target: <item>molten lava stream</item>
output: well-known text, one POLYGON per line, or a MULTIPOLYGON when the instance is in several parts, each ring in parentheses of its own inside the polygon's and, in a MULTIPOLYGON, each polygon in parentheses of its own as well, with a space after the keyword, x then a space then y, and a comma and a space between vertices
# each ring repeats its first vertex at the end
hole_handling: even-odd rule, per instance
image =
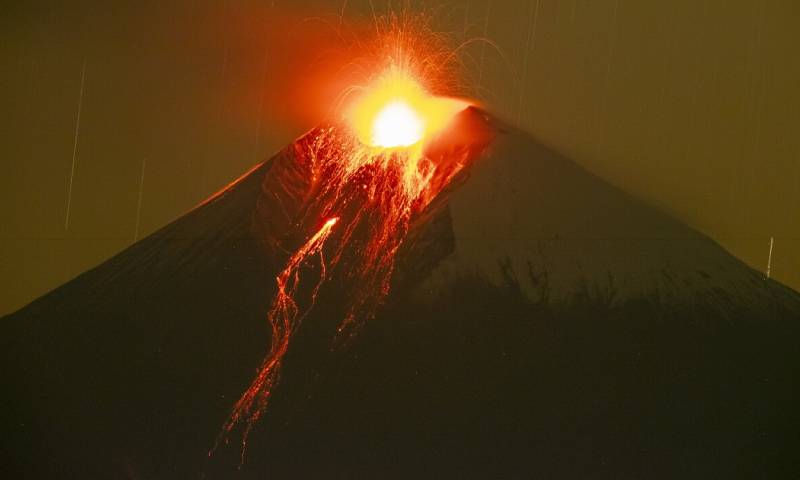
POLYGON ((306 225, 322 225, 291 256, 277 279, 277 290, 267 317, 272 331, 270 349, 254 380, 235 405, 223 428, 222 437, 230 433, 238 424, 243 424, 242 459, 250 430, 263 414, 279 378, 281 367, 293 334, 316 302, 317 294, 325 281, 335 276, 337 285, 345 291, 346 311, 338 329, 337 338, 351 336, 358 324, 372 317, 389 291, 395 256, 407 233, 412 216, 422 211, 463 165, 463 159, 437 164, 423 154, 424 142, 442 130, 449 120, 467 106, 463 102, 429 96, 418 84, 391 69, 348 113, 349 125, 316 129, 297 141, 290 151, 295 153, 293 168, 300 168, 312 181, 313 191, 304 194, 307 204, 296 210, 300 216, 293 224, 302 232, 306 225), (303 301, 297 298, 304 274, 316 269, 308 296, 303 301), (319 258, 317 269, 309 268, 313 258, 319 258), (346 267, 336 269, 343 259, 347 258, 346 267))
POLYGON ((237 402, 231 415, 224 425, 224 430, 230 432, 233 427, 246 417, 247 423, 243 443, 253 425, 260 417, 266 407, 270 393, 277 383, 282 359, 287 351, 291 334, 299 326, 298 307, 293 297, 300 281, 299 268, 312 256, 319 255, 321 274, 312 294, 312 306, 320 285, 325 279, 325 264, 322 248, 339 218, 333 217, 326 221, 323 225, 290 259, 287 265, 277 278, 277 292, 269 312, 268 318, 272 331, 270 351, 259 369, 258 374, 248 389, 237 402))

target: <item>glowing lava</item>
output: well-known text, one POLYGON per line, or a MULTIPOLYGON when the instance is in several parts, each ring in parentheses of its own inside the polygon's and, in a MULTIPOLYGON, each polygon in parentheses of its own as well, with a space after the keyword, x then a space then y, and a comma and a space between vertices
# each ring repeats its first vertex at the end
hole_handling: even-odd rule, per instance
POLYGON ((280 256, 292 251, 276 280, 277 288, 267 317, 271 331, 270 349, 251 385, 238 401, 223 428, 220 440, 242 424, 242 456, 249 431, 263 414, 279 378, 280 370, 292 336, 311 311, 324 284, 330 283, 337 292, 337 300, 344 303, 336 338, 350 337, 360 323, 373 317, 389 290, 396 255, 408 232, 412 217, 420 213, 465 165, 473 152, 468 149, 448 153, 448 158, 429 159, 424 153, 426 145, 451 122, 454 116, 468 106, 467 102, 431 95, 407 66, 410 62, 394 48, 389 66, 368 85, 357 89, 359 94, 343 113, 344 124, 315 129, 299 139, 275 159, 262 187, 271 200, 264 208, 271 212, 266 221, 267 243, 280 256))
POLYGON ((313 291, 311 300, 312 306, 324 278, 325 262, 322 252, 322 248, 338 218, 334 217, 327 220, 322 226, 289 260, 287 265, 277 278, 277 292, 268 315, 271 328, 271 344, 269 353, 260 367, 257 376, 252 385, 237 402, 231 415, 224 425, 224 430, 229 431, 242 420, 247 420, 243 440, 243 447, 251 428, 264 412, 271 392, 278 381, 282 359, 288 350, 291 334, 300 325, 299 308, 293 297, 300 282, 300 268, 311 256, 318 255, 322 273, 313 291))

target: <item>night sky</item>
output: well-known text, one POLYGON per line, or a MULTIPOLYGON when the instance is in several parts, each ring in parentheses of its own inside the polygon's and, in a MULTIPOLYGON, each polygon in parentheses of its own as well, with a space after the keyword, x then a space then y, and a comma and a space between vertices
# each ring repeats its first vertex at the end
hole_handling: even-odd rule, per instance
MULTIPOLYGON (((295 63, 312 65, 319 60, 304 46, 266 31, 277 17, 300 19, 293 30, 313 36, 337 23, 338 12, 345 12, 341 25, 362 22, 372 14, 370 2, 143 1, 124 6, 88 1, 71 3, 31 1, 7 5, 0 20, 2 63, 0 147, 3 168, 0 189, 0 314, 8 313, 162 227, 315 124, 309 116, 290 118, 272 103, 292 55, 295 63)), ((462 48, 464 90, 503 118, 533 133, 535 137, 606 179, 707 234, 756 269, 766 271, 772 237, 771 276, 800 290, 800 137, 797 133, 800 106, 799 3, 791 1, 474 0, 467 2, 411 2, 412 10, 426 11, 456 43, 486 36, 492 43, 475 41, 462 48)), ((392 2, 374 1, 376 14, 384 13, 392 2)))

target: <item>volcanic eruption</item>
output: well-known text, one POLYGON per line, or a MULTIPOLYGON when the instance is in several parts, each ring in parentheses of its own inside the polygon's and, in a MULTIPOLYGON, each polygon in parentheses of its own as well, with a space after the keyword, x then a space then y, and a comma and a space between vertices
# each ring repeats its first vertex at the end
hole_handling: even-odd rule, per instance
POLYGON ((438 156, 430 148, 442 132, 467 105, 459 100, 434 97, 421 86, 404 67, 403 52, 394 50, 401 58, 391 58, 389 65, 361 94, 347 113, 348 124, 317 128, 298 141, 290 154, 281 159, 287 166, 267 175, 265 190, 275 196, 279 212, 266 212, 267 219, 279 214, 288 221, 281 228, 265 221, 263 234, 271 254, 280 259, 283 251, 290 253, 285 267, 277 277, 277 290, 268 315, 271 332, 271 346, 255 380, 237 403, 224 428, 228 433, 240 422, 246 422, 244 438, 266 408, 271 391, 275 388, 283 359, 288 350, 291 336, 314 305, 321 285, 335 275, 339 264, 346 256, 347 272, 338 274, 348 287, 343 290, 347 305, 337 335, 349 335, 356 322, 371 318, 389 290, 396 254, 406 236, 412 218, 420 214, 462 168, 467 166, 479 149, 473 148, 438 156), (293 185, 295 189, 282 199, 283 185, 293 185), (315 262, 313 274, 306 267, 313 258, 315 262), (305 298, 299 299, 307 281, 305 298), (292 179, 284 178, 291 171, 292 179))
POLYGON ((791 476, 797 421, 795 383, 800 295, 742 264, 709 238, 610 185, 469 101, 451 98, 430 84, 433 75, 408 42, 388 42, 370 80, 346 93, 340 115, 311 130, 182 217, 100 265, 3 319, 5 465, 21 477, 146 478, 246 478, 319 476, 385 478, 630 477, 791 476))

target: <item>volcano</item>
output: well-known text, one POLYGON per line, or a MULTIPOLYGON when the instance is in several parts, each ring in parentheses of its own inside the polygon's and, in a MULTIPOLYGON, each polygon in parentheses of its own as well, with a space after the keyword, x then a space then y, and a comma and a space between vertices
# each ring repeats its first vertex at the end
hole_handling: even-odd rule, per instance
MULTIPOLYGON (((469 107, 428 154, 441 162, 459 158, 462 165, 411 220, 390 274, 391 287, 371 318, 341 342, 333 341, 346 308, 347 281, 322 283, 283 360, 283 371, 266 410, 250 428, 245 454, 238 430, 220 436, 219 432, 271 349, 268 317, 288 255, 320 230, 320 223, 298 221, 315 195, 302 160, 330 152, 319 146, 320 129, 313 130, 182 217, 100 265, 2 319, 4 471, 11 478, 410 478, 797 478, 800 417, 797 386, 800 295, 743 264, 710 239, 614 187, 478 108, 469 107)), ((353 268, 352 251, 345 250, 339 268, 343 280, 353 268)), ((350 249, 364 248, 355 229, 350 249)))

